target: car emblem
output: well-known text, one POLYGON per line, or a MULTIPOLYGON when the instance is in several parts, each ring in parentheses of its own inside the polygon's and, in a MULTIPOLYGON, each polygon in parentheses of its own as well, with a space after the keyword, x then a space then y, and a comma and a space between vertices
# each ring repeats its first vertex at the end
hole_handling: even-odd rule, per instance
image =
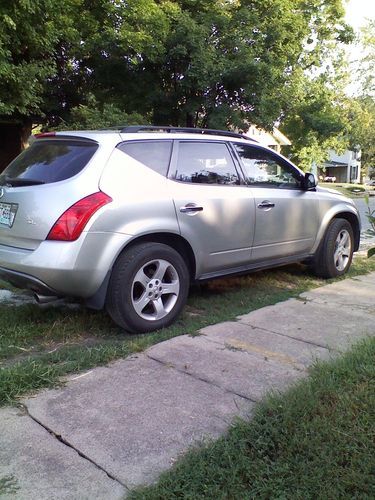
POLYGON ((0 198, 2 198, 4 194, 4 189, 0 187, 0 198))

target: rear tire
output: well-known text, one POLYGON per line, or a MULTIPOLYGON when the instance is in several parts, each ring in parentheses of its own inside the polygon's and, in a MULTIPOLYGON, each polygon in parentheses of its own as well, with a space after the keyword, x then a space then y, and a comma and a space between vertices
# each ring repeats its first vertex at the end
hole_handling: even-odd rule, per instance
POLYGON ((354 239, 353 230, 351 225, 347 220, 338 218, 332 220, 328 227, 312 266, 314 272, 317 276, 325 278, 333 278, 345 274, 350 267, 353 255, 354 239))
POLYGON ((143 243, 131 247, 119 256, 112 271, 107 294, 106 305, 107 311, 115 323, 131 333, 142 333, 165 328, 175 321, 186 303, 190 282, 189 272, 184 259, 172 248, 164 244, 156 243, 143 243))

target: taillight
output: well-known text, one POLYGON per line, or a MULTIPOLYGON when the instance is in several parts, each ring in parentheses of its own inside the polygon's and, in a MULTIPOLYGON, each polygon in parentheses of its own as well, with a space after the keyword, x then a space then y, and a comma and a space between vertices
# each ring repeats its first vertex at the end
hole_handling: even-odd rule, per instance
POLYGON ((70 241, 74 241, 78 239, 87 223, 94 213, 100 208, 106 204, 111 202, 112 198, 102 192, 97 192, 86 197, 80 200, 63 213, 55 223, 47 236, 47 240, 70 241))
POLYGON ((40 139, 38 138, 52 137, 56 136, 56 132, 44 132, 42 133, 34 134, 34 137, 40 139))

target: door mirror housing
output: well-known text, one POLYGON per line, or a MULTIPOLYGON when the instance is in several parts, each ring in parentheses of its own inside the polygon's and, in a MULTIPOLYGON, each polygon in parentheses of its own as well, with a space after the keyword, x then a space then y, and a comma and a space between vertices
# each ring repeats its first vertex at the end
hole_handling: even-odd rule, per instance
POLYGON ((318 183, 318 179, 316 175, 312 173, 305 173, 304 182, 304 189, 307 190, 311 190, 315 189, 318 183))

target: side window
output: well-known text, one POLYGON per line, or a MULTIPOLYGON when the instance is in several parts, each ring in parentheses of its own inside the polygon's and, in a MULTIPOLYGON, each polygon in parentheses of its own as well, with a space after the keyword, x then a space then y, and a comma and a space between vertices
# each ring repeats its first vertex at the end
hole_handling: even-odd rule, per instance
POLYGON ((144 141, 124 142, 116 147, 128 155, 156 172, 166 176, 169 164, 171 153, 172 141, 159 141, 152 140, 148 141, 144 141))
POLYGON ((196 183, 226 185, 235 185, 240 184, 240 179, 231 156, 225 143, 205 142, 180 142, 178 151, 177 168, 174 176, 175 180, 190 183, 196 183))
POLYGON ((292 189, 301 187, 301 179, 299 173, 286 163, 273 154, 255 147, 239 144, 234 144, 236 150, 240 158, 245 175, 248 184, 261 187, 286 188, 292 189))

